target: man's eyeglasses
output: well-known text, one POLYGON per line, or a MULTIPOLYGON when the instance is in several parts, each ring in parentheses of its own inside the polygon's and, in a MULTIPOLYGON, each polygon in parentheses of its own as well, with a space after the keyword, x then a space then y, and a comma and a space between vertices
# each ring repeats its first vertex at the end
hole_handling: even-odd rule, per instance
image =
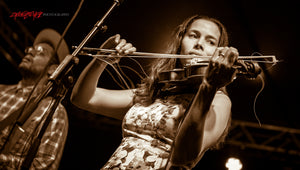
POLYGON ((44 56, 46 55, 48 51, 41 46, 36 46, 38 47, 27 47, 25 50, 25 54, 32 54, 33 56, 37 55, 44 56))

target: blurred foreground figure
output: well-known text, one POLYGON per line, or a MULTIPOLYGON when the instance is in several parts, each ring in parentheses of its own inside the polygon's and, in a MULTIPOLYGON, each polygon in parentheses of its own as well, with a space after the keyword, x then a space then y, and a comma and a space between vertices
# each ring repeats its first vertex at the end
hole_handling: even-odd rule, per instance
POLYGON ((43 99, 25 122, 21 125, 18 123, 21 116, 23 107, 29 96, 33 90, 35 85, 39 82, 32 95, 33 98, 37 97, 43 90, 46 84, 48 78, 55 70, 59 64, 69 52, 68 46, 64 40, 60 43, 58 50, 55 50, 59 42, 61 35, 52 29, 43 29, 37 36, 32 47, 26 48, 24 57, 19 65, 19 70, 22 76, 22 80, 16 85, 0 85, 0 160, 0 169, 31 169, 35 170, 42 169, 47 170, 54 169, 58 169, 59 164, 61 159, 68 131, 68 120, 67 113, 62 104, 59 104, 39 143, 36 151, 29 153, 29 148, 33 146, 33 141, 41 130, 47 116, 47 110, 51 102, 53 102, 53 97, 49 96, 43 99))

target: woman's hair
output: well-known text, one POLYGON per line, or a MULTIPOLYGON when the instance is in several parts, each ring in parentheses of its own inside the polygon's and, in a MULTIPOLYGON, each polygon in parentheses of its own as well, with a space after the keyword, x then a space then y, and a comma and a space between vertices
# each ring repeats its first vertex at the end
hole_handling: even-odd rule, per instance
MULTIPOLYGON (((165 70, 170 70, 176 68, 179 60, 172 58, 160 58, 153 61, 150 68, 149 73, 150 71, 149 77, 146 77, 138 88, 136 92, 135 102, 145 105, 151 104, 158 95, 158 81, 159 73, 165 70)), ((228 35, 226 30, 223 24, 215 18, 211 18, 206 16, 195 15, 189 18, 188 18, 180 25, 175 29, 169 42, 167 48, 166 53, 173 54, 180 54, 182 41, 183 38, 186 33, 191 25, 195 20, 202 19, 210 21, 214 23, 218 26, 220 33, 219 41, 217 46, 228 46, 228 35)))

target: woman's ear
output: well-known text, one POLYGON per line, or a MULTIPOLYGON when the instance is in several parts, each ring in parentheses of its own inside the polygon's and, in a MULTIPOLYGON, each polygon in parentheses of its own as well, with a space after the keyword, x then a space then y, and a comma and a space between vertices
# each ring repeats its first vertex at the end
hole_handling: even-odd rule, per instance
POLYGON ((47 72, 48 76, 52 75, 52 74, 56 69, 58 66, 57 64, 53 64, 48 67, 48 71, 47 72))

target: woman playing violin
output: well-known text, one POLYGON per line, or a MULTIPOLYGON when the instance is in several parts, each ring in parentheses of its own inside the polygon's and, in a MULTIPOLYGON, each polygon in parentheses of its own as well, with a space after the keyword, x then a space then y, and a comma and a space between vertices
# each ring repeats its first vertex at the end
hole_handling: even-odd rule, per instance
MULTIPOLYGON (((81 74, 73 89, 71 100, 78 107, 92 112, 116 118, 123 119, 122 130, 123 128, 123 138, 119 146, 111 157, 103 167, 103 169, 111 169, 115 168, 124 169, 173 169, 177 168, 188 169, 194 168, 205 152, 209 149, 217 147, 219 143, 223 141, 230 123, 231 115, 231 101, 226 92, 225 87, 233 81, 236 71, 233 65, 236 61, 238 56, 238 51, 234 48, 228 47, 228 36, 224 26, 218 20, 211 18, 196 15, 186 20, 177 28, 172 41, 169 46, 168 53, 175 54, 209 56, 213 56, 209 59, 209 63, 203 74, 204 76, 195 93, 184 93, 168 95, 161 95, 160 90, 158 85, 159 73, 163 71, 182 67, 191 63, 191 58, 173 59, 161 58, 153 62, 150 75, 143 80, 141 82, 136 89, 120 90, 114 90, 97 87, 99 77, 108 64, 98 59, 93 59, 81 74)), ((117 35, 107 40, 102 46, 102 48, 114 48, 121 55, 127 55, 136 51, 136 48, 117 35)))

